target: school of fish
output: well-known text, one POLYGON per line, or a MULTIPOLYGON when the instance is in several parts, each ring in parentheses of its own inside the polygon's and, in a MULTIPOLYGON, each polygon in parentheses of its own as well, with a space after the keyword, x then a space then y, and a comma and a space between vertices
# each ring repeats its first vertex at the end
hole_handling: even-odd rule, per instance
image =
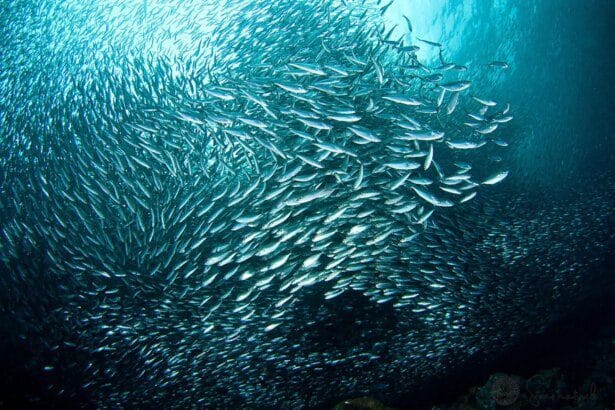
MULTIPOLYGON (((546 231, 542 221, 566 217, 569 208, 557 205, 529 222, 518 215, 505 223, 490 201, 510 173, 501 158, 508 144, 501 135, 513 118, 509 105, 483 95, 473 83, 472 68, 447 61, 445 44, 413 37, 410 15, 404 27, 385 28, 381 18, 393 2, 314 0, 203 1, 164 5, 146 1, 115 0, 111 2, 19 2, 3 6, 7 23, 0 31, 12 56, 0 62, 1 136, 0 260, 3 306, 15 322, 13 338, 32 347, 31 372, 49 380, 51 394, 82 400, 96 408, 151 407, 163 403, 172 408, 295 408, 315 406, 372 390, 377 385, 399 391, 426 377, 445 374, 450 364, 513 342, 517 336, 540 330, 552 304, 539 298, 528 306, 530 276, 512 268, 526 262, 538 269, 561 269, 542 290, 564 300, 577 292, 576 261, 553 268, 564 260, 539 247, 539 237, 520 233, 546 231), (440 60, 426 64, 415 56, 420 47, 440 47, 440 60)), ((509 64, 497 61, 482 63, 482 70, 505 70, 509 64)), ((522 198, 511 198, 507 208, 511 215, 522 198)), ((584 238, 588 228, 583 224, 572 235, 584 238)))

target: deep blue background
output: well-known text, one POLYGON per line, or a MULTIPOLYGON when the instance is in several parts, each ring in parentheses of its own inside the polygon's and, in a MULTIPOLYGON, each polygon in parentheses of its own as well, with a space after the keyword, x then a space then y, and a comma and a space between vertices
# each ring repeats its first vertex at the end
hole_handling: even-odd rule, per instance
MULTIPOLYGON (((605 173, 612 173, 615 161, 612 137, 615 115, 613 111, 615 60, 615 2, 607 0, 410 0, 396 3, 397 8, 386 13, 389 23, 405 29, 402 13, 408 15, 413 22, 413 39, 420 37, 443 43, 445 58, 472 68, 486 64, 493 60, 505 60, 511 65, 508 70, 483 70, 484 81, 479 85, 483 90, 492 84, 493 92, 490 96, 500 102, 510 102, 516 119, 509 129, 510 154, 513 160, 510 180, 530 190, 566 186, 576 190, 589 179, 600 185, 605 173)), ((421 52, 427 58, 435 58, 436 52, 427 46, 421 52)))

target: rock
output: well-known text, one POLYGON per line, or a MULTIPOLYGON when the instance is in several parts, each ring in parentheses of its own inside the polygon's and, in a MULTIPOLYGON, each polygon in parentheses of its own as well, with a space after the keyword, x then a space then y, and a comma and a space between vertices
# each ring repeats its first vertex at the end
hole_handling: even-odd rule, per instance
POLYGON ((490 377, 486 384, 481 388, 477 389, 476 396, 476 404, 478 408, 487 410, 496 409, 501 407, 505 407, 513 409, 518 408, 518 401, 521 395, 521 391, 523 384, 523 379, 517 376, 500 373, 496 373, 490 377))

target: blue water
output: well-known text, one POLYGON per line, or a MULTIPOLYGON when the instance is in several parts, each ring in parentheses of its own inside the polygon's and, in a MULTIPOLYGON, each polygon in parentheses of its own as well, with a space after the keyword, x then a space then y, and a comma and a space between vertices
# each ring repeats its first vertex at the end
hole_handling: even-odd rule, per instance
MULTIPOLYGON (((613 138, 614 113, 612 106, 614 100, 615 38, 611 22, 615 12, 615 5, 610 1, 588 0, 499 1, 495 0, 441 1, 416 0, 399 3, 387 16, 391 24, 404 25, 399 13, 411 16, 416 35, 443 43, 446 55, 454 61, 471 64, 503 59, 510 63, 510 70, 488 74, 488 81, 514 108, 516 120, 510 134, 514 169, 510 177, 524 189, 537 190, 553 188, 580 189, 578 183, 586 184, 587 179, 598 185, 608 185, 602 174, 613 172, 615 165, 613 138)), ((436 58, 436 52, 427 50, 425 57, 436 58)))

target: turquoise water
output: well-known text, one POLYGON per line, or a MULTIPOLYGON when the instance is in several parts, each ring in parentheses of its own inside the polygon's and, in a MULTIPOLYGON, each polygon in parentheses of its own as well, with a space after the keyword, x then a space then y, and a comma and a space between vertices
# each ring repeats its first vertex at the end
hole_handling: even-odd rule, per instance
POLYGON ((0 28, 0 359, 3 377, 0 406, 119 408, 327 408, 344 399, 369 395, 400 408, 428 407, 463 391, 498 369, 507 354, 531 372, 536 359, 532 343, 557 343, 553 335, 568 318, 592 324, 587 310, 612 297, 615 187, 612 137, 615 57, 611 26, 615 8, 609 1, 289 1, 130 1, 58 2, 0 1, 4 24, 0 28))
POLYGON ((400 23, 399 12, 412 16, 416 33, 443 43, 454 61, 471 63, 501 59, 509 62, 511 67, 505 74, 497 73, 489 78, 515 107, 517 144, 513 147, 515 172, 511 176, 527 188, 571 185, 582 179, 613 169, 613 152, 610 134, 614 118, 609 102, 613 100, 612 76, 614 64, 614 41, 608 17, 614 15, 611 3, 598 1, 527 1, 472 1, 454 2, 410 1, 389 13, 391 24, 400 23))

